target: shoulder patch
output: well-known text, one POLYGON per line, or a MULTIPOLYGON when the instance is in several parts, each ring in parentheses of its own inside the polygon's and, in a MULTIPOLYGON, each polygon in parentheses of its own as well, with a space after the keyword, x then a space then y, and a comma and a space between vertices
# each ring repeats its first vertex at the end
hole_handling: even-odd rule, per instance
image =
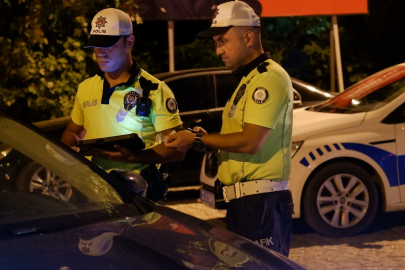
POLYGON ((178 106, 176 100, 173 98, 168 98, 166 101, 166 107, 169 112, 173 114, 177 112, 178 106))
POLYGON ((134 108, 137 103, 138 97, 139 99, 139 95, 138 93, 134 91, 129 91, 124 97, 124 108, 126 111, 130 111, 133 107, 134 108))
POLYGON ((260 104, 261 104, 267 101, 269 97, 268 91, 264 88, 262 87, 257 87, 253 93, 252 98, 255 103, 260 104))
POLYGON ((262 62, 257 68, 258 72, 261 73, 267 72, 267 68, 266 67, 270 64, 267 62, 262 62))

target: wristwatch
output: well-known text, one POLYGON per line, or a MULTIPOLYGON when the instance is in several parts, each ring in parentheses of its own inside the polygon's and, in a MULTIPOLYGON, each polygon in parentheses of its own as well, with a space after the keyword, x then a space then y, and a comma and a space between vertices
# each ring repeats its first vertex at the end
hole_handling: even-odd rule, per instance
POLYGON ((205 134, 201 133, 196 133, 196 134, 193 144, 193 149, 200 152, 205 151, 205 146, 203 142, 202 141, 202 136, 205 134))

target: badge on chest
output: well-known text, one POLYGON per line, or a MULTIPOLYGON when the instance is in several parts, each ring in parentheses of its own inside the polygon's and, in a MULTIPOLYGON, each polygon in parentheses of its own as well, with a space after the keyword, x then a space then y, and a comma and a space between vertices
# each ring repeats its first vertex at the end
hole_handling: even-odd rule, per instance
POLYGON ((237 105, 244 94, 246 89, 246 84, 243 84, 238 90, 231 106, 228 114, 229 118, 231 118, 233 117, 237 107, 237 105))

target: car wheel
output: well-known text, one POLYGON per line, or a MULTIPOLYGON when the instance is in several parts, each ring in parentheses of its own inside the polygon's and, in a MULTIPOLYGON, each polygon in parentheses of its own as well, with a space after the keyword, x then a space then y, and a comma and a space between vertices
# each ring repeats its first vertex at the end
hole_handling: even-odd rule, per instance
POLYGON ((331 164, 323 168, 312 177, 305 191, 303 198, 303 212, 306 222, 316 231, 322 234, 333 237, 345 237, 357 234, 364 230, 370 224, 377 213, 378 203, 378 195, 377 188, 370 176, 364 169, 354 164, 346 162, 340 162, 331 164))
POLYGON ((60 199, 64 201, 69 201, 71 198, 73 193, 72 186, 65 181, 61 179, 53 173, 35 162, 30 162, 23 168, 17 180, 16 187, 17 191, 21 191, 38 193, 48 195, 60 199))

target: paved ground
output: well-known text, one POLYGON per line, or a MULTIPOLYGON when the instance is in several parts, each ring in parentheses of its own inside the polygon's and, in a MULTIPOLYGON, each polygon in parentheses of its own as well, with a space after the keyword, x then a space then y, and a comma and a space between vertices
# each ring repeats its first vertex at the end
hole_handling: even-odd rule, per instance
MULTIPOLYGON (((350 270, 394 270, 405 269, 405 212, 398 212, 381 215, 372 225, 368 231, 361 235, 353 237, 343 238, 335 238, 325 237, 313 231, 301 220, 294 220, 293 229, 292 246, 289 257, 303 266, 311 270, 341 269, 350 270)), ((212 209, 204 205, 197 200, 189 200, 187 201, 168 201, 167 206, 205 220, 216 225, 225 227, 224 218, 226 213, 225 210, 218 210, 212 209)))

